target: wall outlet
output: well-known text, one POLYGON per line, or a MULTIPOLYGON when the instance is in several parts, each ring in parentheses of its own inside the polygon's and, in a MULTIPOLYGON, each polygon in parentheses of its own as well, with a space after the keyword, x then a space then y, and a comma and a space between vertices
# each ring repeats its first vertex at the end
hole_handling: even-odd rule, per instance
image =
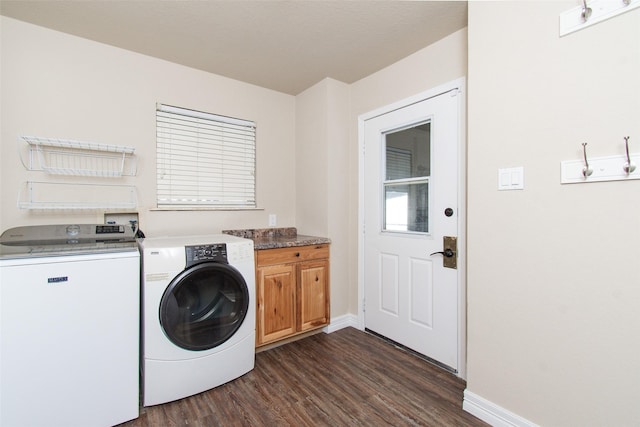
POLYGON ((276 214, 270 214, 268 220, 268 225, 271 227, 275 227, 277 224, 277 218, 276 214))

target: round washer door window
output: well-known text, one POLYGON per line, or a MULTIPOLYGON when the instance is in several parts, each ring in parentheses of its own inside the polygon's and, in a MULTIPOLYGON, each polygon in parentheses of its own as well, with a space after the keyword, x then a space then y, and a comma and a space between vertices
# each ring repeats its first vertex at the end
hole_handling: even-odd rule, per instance
POLYGON ((246 316, 249 303, 249 295, 246 282, 238 270, 227 264, 208 262, 189 267, 174 279, 165 291, 160 304, 160 321, 162 328, 169 339, 178 346, 190 350, 208 350, 225 342, 240 328, 246 316))

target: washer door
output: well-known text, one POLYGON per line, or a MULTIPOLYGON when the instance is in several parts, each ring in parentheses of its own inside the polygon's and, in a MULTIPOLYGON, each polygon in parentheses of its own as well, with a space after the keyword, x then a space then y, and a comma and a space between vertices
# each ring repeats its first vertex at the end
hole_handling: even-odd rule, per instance
POLYGON ((249 303, 249 295, 248 288, 244 279, 237 269, 229 265, 215 262, 205 262, 188 268, 174 278, 165 291, 161 301, 159 314, 161 327, 168 338, 176 345, 185 349, 198 351, 211 349, 227 341, 241 326, 246 316, 249 303))

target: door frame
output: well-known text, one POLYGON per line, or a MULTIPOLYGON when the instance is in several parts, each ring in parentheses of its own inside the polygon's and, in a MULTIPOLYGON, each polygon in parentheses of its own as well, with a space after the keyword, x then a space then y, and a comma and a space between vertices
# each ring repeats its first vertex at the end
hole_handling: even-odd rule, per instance
POLYGON ((358 301, 358 329, 365 330, 364 301, 365 294, 364 279, 365 275, 364 254, 364 158, 365 136, 364 127, 366 121, 376 117, 424 100, 458 89, 458 222, 457 226, 458 254, 457 280, 458 284, 458 357, 459 363, 457 375, 461 378, 466 379, 466 223, 466 97, 466 79, 462 77, 418 94, 358 116, 358 153, 359 159, 358 168, 358 301))

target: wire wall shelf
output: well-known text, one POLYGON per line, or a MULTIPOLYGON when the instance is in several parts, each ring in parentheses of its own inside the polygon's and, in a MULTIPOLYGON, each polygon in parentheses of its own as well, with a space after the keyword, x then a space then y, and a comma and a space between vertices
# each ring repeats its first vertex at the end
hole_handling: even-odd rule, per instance
POLYGON ((28 151, 25 155, 24 150, 20 150, 21 161, 28 170, 35 171, 43 171, 49 174, 115 178, 126 176, 134 176, 137 172, 137 166, 134 154, 135 148, 126 146, 112 145, 64 139, 46 138, 30 136, 20 136, 19 140, 26 142, 28 146, 28 151), (23 158, 26 154, 26 162, 23 158))
POLYGON ((102 209, 106 210, 115 209, 120 210, 137 208, 137 194, 135 186, 127 185, 77 184, 25 181, 18 195, 18 208, 33 210, 89 210, 102 209))

